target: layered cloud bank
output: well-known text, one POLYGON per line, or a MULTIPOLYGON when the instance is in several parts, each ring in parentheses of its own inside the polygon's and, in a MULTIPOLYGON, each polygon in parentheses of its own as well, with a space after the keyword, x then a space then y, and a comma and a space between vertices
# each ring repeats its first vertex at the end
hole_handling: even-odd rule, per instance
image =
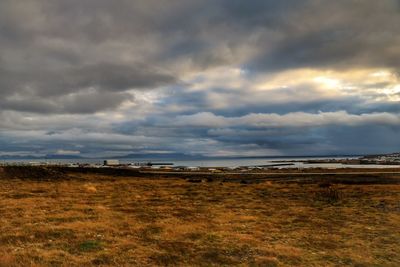
POLYGON ((255 0, 244 1, 228 0, 117 1, 94 0, 83 1, 35 0, 23 2, 5 0, 0 2, 0 155, 53 154, 65 155, 104 156, 138 153, 164 153, 173 152, 204 155, 235 156, 383 153, 400 150, 400 27, 400 2, 396 0, 283 1, 255 0))

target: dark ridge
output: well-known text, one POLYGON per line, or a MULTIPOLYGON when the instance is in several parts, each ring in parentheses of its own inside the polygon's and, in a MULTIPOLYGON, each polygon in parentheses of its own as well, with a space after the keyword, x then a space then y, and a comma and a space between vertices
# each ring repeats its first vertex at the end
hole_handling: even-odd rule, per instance
POLYGON ((51 167, 33 166, 4 166, 0 168, 0 179, 18 179, 29 180, 48 181, 66 179, 70 179, 66 173, 61 169, 56 169, 51 167))
POLYGON ((69 180, 74 179, 83 179, 78 174, 94 174, 113 177, 111 178, 124 177, 154 179, 184 179, 193 182, 198 180, 205 181, 220 181, 247 184, 258 183, 266 181, 273 181, 281 183, 297 183, 301 184, 314 183, 323 183, 356 185, 381 184, 400 184, 400 174, 390 174, 378 173, 374 174, 368 173, 363 174, 355 173, 341 173, 335 174, 331 173, 323 174, 291 173, 278 173, 261 175, 256 173, 243 173, 239 174, 219 173, 194 173, 180 172, 168 173, 169 172, 160 173, 142 172, 136 169, 120 168, 86 168, 80 167, 76 168, 53 166, 5 166, 0 168, 0 179, 20 179, 46 181, 65 179, 69 180))

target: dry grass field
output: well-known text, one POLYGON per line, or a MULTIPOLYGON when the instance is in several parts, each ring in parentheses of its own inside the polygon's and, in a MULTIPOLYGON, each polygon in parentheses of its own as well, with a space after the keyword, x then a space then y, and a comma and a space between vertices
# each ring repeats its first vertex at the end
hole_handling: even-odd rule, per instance
POLYGON ((150 177, 128 177, 89 173, 64 174, 56 179, 39 179, 38 174, 32 174, 33 178, 8 174, 0 169, 0 246, 0 266, 244 266, 400 266, 400 183, 347 184, 339 183, 320 182, 285 181, 236 182, 213 180, 186 180, 181 177, 158 178, 150 177))

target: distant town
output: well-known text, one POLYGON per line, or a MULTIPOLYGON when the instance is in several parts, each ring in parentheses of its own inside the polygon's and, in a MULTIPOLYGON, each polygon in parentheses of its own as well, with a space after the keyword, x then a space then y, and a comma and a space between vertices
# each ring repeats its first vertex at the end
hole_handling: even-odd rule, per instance
POLYGON ((213 172, 230 171, 248 171, 274 169, 295 168, 328 168, 365 167, 372 167, 376 166, 387 167, 398 165, 400 168, 400 153, 390 153, 392 154, 370 155, 357 157, 341 158, 319 158, 315 159, 311 158, 293 160, 293 159, 270 161, 266 161, 266 163, 262 164, 247 166, 232 166, 228 167, 218 166, 213 167, 189 166, 176 165, 172 162, 159 162, 151 161, 131 162, 127 163, 126 161, 122 162, 118 159, 107 159, 99 163, 84 163, 76 162, 72 159, 67 163, 63 162, 45 161, 17 161, 9 162, 5 161, 0 164, 2 166, 7 166, 11 165, 16 166, 60 166, 74 168, 118 168, 127 169, 150 170, 177 171, 209 171, 213 172))
MULTIPOLYGON (((370 155, 351 158, 335 158, 317 159, 297 160, 294 162, 302 162, 308 164, 324 164, 335 163, 347 165, 400 165, 400 153, 390 153, 392 154, 370 155)), ((289 161, 292 162, 294 161, 289 161)))

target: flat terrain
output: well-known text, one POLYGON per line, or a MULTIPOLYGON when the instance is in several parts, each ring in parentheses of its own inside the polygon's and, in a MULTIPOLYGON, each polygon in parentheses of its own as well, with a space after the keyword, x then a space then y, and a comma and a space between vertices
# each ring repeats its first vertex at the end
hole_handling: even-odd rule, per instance
POLYGON ((400 266, 400 175, 395 173, 354 173, 350 175, 341 174, 307 175, 288 177, 249 175, 237 176, 209 174, 173 174, 165 175, 121 172, 69 171, 56 169, 34 168, 0 168, 0 266, 88 266, 92 265, 115 266, 342 266, 400 266))

